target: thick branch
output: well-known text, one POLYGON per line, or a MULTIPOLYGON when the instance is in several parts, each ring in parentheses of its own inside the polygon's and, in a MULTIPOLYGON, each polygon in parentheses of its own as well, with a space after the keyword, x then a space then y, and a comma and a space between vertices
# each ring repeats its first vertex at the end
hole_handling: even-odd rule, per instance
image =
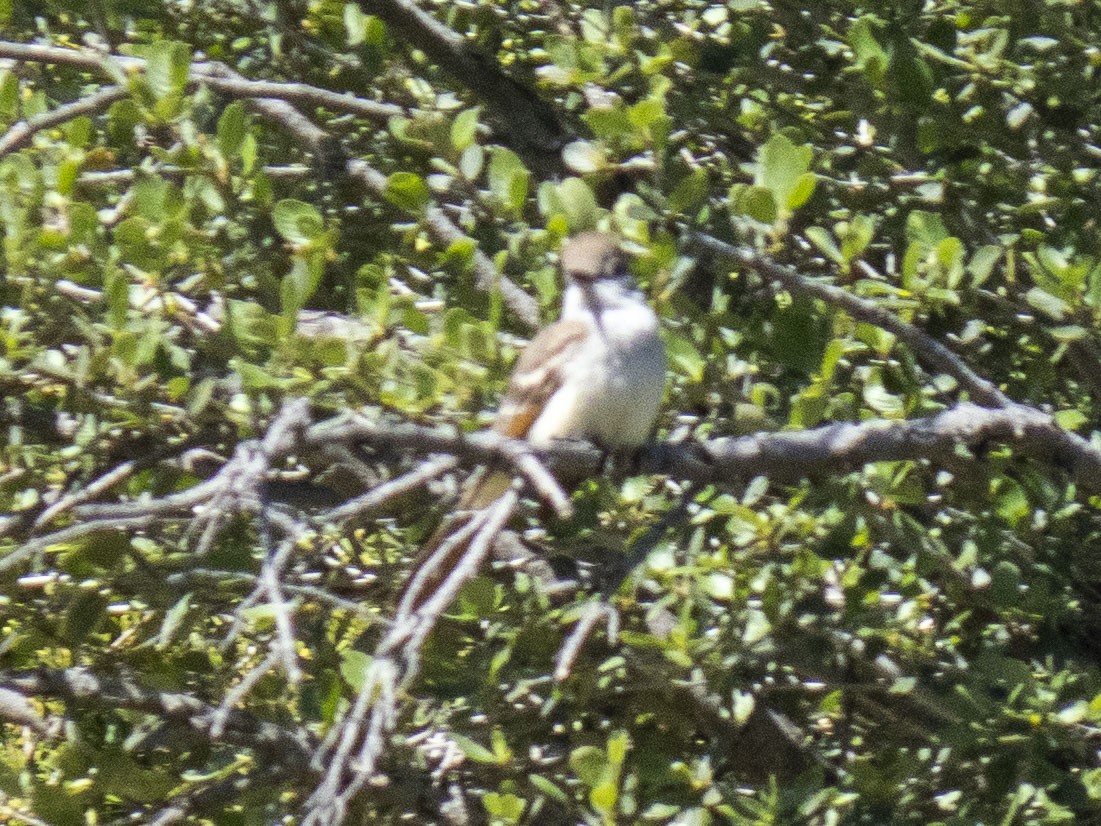
MULTIPOLYGON (((869 462, 926 459, 934 461, 950 458, 959 446, 974 447, 996 442, 1011 444, 1025 453, 1065 469, 1090 490, 1101 490, 1101 450, 1077 435, 1060 429, 1048 415, 1022 404, 994 409, 965 402, 934 416, 918 420, 831 424, 805 431, 756 434, 698 444, 655 444, 641 450, 637 467, 641 473, 661 473, 685 480, 714 483, 740 483, 760 474, 784 483, 814 475, 833 474, 858 468, 869 462)), ((361 416, 351 416, 314 425, 303 434, 306 443, 316 446, 332 441, 362 443, 401 453, 448 453, 476 462, 509 467, 517 443, 490 431, 462 434, 408 424, 394 424, 361 416)), ((598 473, 601 453, 585 442, 563 442, 535 452, 568 478, 598 473)))
MULTIPOLYGON (((799 432, 763 433, 696 444, 654 444, 642 449, 636 459, 639 473, 658 473, 689 481, 739 485, 760 474, 778 482, 793 482, 806 477, 834 475, 880 461, 921 460, 950 463, 961 448, 980 448, 992 443, 1005 443, 1027 455, 1067 471, 1086 491, 1101 492, 1101 449, 1079 436, 1059 428, 1049 415, 1021 404, 995 409, 964 403, 931 417, 910 421, 877 420, 863 423, 837 423, 799 432)), ((281 428, 279 433, 268 432, 261 452, 254 441, 241 444, 234 459, 217 476, 189 490, 158 499, 126 503, 82 505, 73 510, 83 520, 72 527, 39 537, 0 557, 0 570, 19 565, 46 548, 93 532, 146 526, 153 519, 212 509, 231 490, 255 473, 253 454, 262 453, 264 466, 296 453, 342 444, 371 446, 376 452, 405 456, 448 454, 475 464, 487 464, 522 472, 520 459, 528 455, 549 462, 562 477, 581 478, 599 473, 603 454, 587 442, 562 442, 540 450, 490 431, 466 434, 352 414, 301 428, 281 428)))
POLYGON ((382 19, 406 42, 422 51, 447 74, 465 86, 486 103, 496 123, 497 129, 512 138, 516 149, 528 162, 537 167, 560 166, 558 152, 569 139, 554 109, 538 97, 532 90, 505 74, 493 58, 472 47, 465 39, 408 0, 363 0, 359 3, 365 11, 382 19))

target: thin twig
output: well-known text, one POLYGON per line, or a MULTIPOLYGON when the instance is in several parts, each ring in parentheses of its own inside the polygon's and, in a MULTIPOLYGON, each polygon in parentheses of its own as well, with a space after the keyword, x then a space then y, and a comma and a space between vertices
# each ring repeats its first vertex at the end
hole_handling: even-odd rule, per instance
POLYGON ((375 649, 373 661, 354 707, 339 725, 335 725, 315 756, 323 755, 329 769, 305 805, 304 826, 340 822, 349 801, 363 786, 374 771, 385 744, 385 736, 396 725, 396 689, 412 682, 419 670, 420 653, 425 641, 441 615, 454 600, 462 586, 479 570, 496 538, 510 517, 518 502, 518 491, 515 485, 476 517, 477 528, 460 558, 426 600, 414 611, 399 612, 392 627, 375 649), (349 763, 349 757, 358 742, 359 747, 354 768, 349 763))
MULTIPOLYGON (((138 170, 128 168, 111 170, 94 170, 81 173, 76 180, 76 185, 85 187, 116 186, 131 183, 141 174, 138 170)), ((314 171, 310 166, 303 164, 292 164, 288 165, 265 165, 261 169, 264 175, 274 179, 287 179, 308 177, 314 171)), ((167 164, 157 166, 155 174, 159 177, 169 178, 184 177, 192 171, 177 166, 167 164)))
POLYGON ((573 629, 561 646, 555 659, 554 680, 560 682, 568 679, 580 650, 602 618, 607 618, 609 629, 608 634, 610 641, 617 636, 618 622, 618 612, 601 593, 590 598, 573 629))
POLYGON ((297 543, 292 539, 285 539, 266 556, 261 568, 259 582, 267 597, 267 602, 274 615, 276 634, 272 644, 274 652, 278 657, 289 682, 294 685, 301 681, 302 673, 299 665, 293 621, 290 608, 284 596, 280 577, 292 550, 297 543))
POLYGON ((29 144, 35 134, 42 131, 72 120, 78 117, 100 111, 112 103, 125 97, 130 93, 122 86, 112 85, 100 89, 88 96, 72 102, 61 105, 49 111, 16 123, 0 138, 0 158, 29 144))
POLYGON ((421 463, 410 472, 379 485, 365 493, 346 502, 339 506, 318 514, 313 521, 317 523, 339 524, 351 518, 360 518, 381 508, 396 498, 425 485, 429 482, 454 469, 459 464, 455 456, 433 457, 421 463))
POLYGON ((274 669, 280 657, 280 653, 277 649, 270 652, 259 664, 245 672, 240 681, 228 691, 224 695, 222 702, 212 715, 210 726, 210 738, 217 740, 222 736, 231 712, 252 690, 262 677, 274 669))
MULTIPOLYGON (((0 686, 27 696, 41 697, 53 696, 69 702, 95 699, 116 708, 153 713, 163 718, 181 722, 208 736, 216 709, 186 693, 163 691, 147 688, 125 676, 102 676, 83 666, 61 669, 41 669, 13 672, 0 672, 0 686)), ((232 710, 224 725, 222 739, 226 742, 252 747, 266 754, 278 755, 279 759, 304 769, 308 766, 312 747, 302 735, 238 710, 232 710)))
POLYGON ((149 527, 156 521, 156 515, 151 513, 137 515, 120 519, 98 520, 77 524, 25 542, 0 558, 0 572, 6 571, 25 562, 50 547, 75 541, 97 533, 112 531, 131 531, 149 527))
POLYGON ((86 487, 77 490, 62 498, 46 509, 36 518, 31 528, 32 532, 47 524, 61 514, 82 503, 97 496, 132 474, 137 465, 133 460, 121 464, 89 483, 86 487))

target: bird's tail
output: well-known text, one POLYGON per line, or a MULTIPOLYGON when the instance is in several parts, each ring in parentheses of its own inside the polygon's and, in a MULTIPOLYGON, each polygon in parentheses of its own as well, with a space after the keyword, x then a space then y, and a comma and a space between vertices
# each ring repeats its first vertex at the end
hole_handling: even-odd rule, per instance
POLYGON ((507 473, 482 467, 475 472, 459 500, 453 514, 447 517, 422 546, 413 563, 412 571, 398 604, 397 617, 403 617, 413 613, 427 601, 461 560, 476 532, 468 530, 472 519, 481 511, 500 498, 511 486, 511 476, 507 473))

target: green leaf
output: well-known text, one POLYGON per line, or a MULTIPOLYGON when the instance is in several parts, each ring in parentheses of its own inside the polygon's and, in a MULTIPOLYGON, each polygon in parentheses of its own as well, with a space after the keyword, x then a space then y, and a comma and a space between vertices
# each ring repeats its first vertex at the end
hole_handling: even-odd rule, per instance
POLYGON ((429 189, 425 181, 418 174, 411 172, 395 172, 388 178, 384 196, 388 201, 401 208, 411 212, 419 212, 426 206, 430 197, 429 189))
POLYGON ((736 206, 740 212, 761 223, 771 225, 776 221, 779 215, 776 199, 772 191, 762 186, 751 186, 741 190, 736 206))
POLYGON ((678 214, 700 205, 705 201, 708 191, 708 176, 706 171, 700 167, 690 171, 677 185, 669 197, 668 208, 670 212, 678 214))
POLYGON ((752 692, 747 691, 745 692, 735 689, 732 693, 732 713, 734 719, 737 724, 742 725, 746 723, 753 712, 756 705, 755 698, 752 692))
POLYGON ((809 145, 796 146, 785 134, 779 133, 769 139, 759 150, 759 166, 756 183, 770 191, 777 206, 784 210, 790 211, 806 201, 814 190, 814 177, 808 173, 813 157, 813 148, 809 145))
POLYGON ((763 612, 757 609, 751 609, 747 611, 745 623, 742 632, 742 639, 745 644, 751 645, 764 639, 771 632, 771 624, 763 612))
POLYGON ((145 82, 154 99, 154 110, 160 118, 168 118, 176 113, 190 73, 191 49, 190 44, 174 41, 160 41, 151 46, 146 57, 145 82))
POLYGON ((1058 426, 1064 429, 1071 430, 1077 430, 1087 423, 1089 419, 1082 411, 1075 409, 1066 409, 1058 411, 1053 414, 1053 418, 1058 426))
MULTIPOLYGON (((1005 606, 1013 606, 1019 603, 1021 596, 1022 573, 1020 568, 1014 563, 1007 560, 1000 560, 995 566, 991 574, 990 596, 996 605, 1005 606)), ((1027 503, 1025 509, 1027 513, 1027 503)))
POLYGON ((997 513, 1008 522, 1015 525, 1030 514, 1031 508, 1024 490, 1016 481, 1008 478, 998 479, 995 488, 995 505, 997 513))
POLYGON ((462 112, 454 119, 451 129, 451 141, 453 149, 457 152, 461 152, 473 144, 476 136, 479 122, 480 106, 462 112))
POLYGON ((857 19, 849 28, 848 41, 854 54, 856 65, 863 70, 870 81, 876 86, 881 84, 888 62, 888 55, 877 39, 875 31, 880 23, 878 19, 870 15, 866 15, 857 19))
POLYGON ((839 264, 846 264, 847 262, 841 251, 835 243, 831 234, 827 229, 817 226, 811 226, 804 231, 807 238, 824 254, 831 260, 839 264))
POLYGON ((1069 305, 1062 299, 1036 286, 1026 291, 1025 298, 1028 304, 1051 319, 1057 321, 1062 321, 1070 311, 1069 305))
POLYGON ((995 245, 984 245, 974 252, 967 266, 968 270, 972 277, 973 286, 980 286, 991 274, 995 265, 1002 255, 1002 248, 995 245))
POLYGON ((581 178, 571 177, 561 182, 555 189, 557 200, 558 211, 566 217, 570 227, 574 230, 586 229, 595 225, 598 215, 598 207, 595 196, 587 184, 581 178))
POLYGON ((280 292, 282 313, 285 317, 293 320, 298 312, 315 292, 320 284, 324 271, 324 260, 322 254, 315 254, 307 257, 299 257, 294 260, 291 271, 282 279, 280 292))
POLYGON ((549 780, 539 775, 533 774, 529 774, 528 779, 532 786, 552 800, 561 803, 566 803, 568 799, 567 795, 559 787, 549 780))
POLYGON ((341 676, 356 695, 361 692, 366 682, 368 671, 372 663, 372 658, 364 652, 352 649, 346 649, 340 652, 341 661, 339 669, 341 676))
POLYGON ((918 244, 923 251, 933 248, 942 241, 949 237, 949 233, 943 221, 942 217, 938 214, 922 210, 914 210, 908 214, 906 222, 906 235, 909 240, 918 244))
POLYGON ((18 117, 19 91, 19 84, 18 77, 12 72, 5 70, 0 75, 0 119, 8 123, 12 122, 18 117))
POLYGON ((349 2, 343 6, 343 21, 346 34, 346 39, 348 47, 354 47, 364 43, 367 38, 367 24, 370 19, 369 15, 365 14, 358 4, 349 2))
POLYGON ((504 793, 488 792, 482 798, 483 804, 488 814, 497 821, 510 824, 519 822, 526 807, 526 801, 512 793, 504 793))
POLYGON ((451 732, 450 737, 463 753, 468 758, 478 763, 489 764, 499 764, 498 756, 491 750, 471 739, 457 733, 451 732))
POLYGON ((272 214, 272 219, 277 232, 289 243, 299 246, 305 245, 319 237, 325 231, 321 214, 311 205, 295 199, 283 199, 275 204, 272 214))
POLYGON ((220 151, 225 158, 230 159, 235 157, 239 154, 247 132, 248 121, 243 104, 235 100, 226 107, 219 119, 217 127, 217 137, 220 151))
POLYGON ((502 205, 513 212, 519 212, 523 207, 527 196, 530 174, 518 156, 512 151, 502 147, 496 147, 492 150, 488 172, 489 189, 502 205))
POLYGON ((602 749, 589 745, 585 745, 574 749, 569 758, 569 764, 571 769, 581 782, 590 787, 596 786, 603 776, 607 763, 606 753, 602 749))
POLYGON ((807 172, 800 176, 797 180, 784 205, 787 210, 795 210, 807 202, 812 195, 816 187, 817 179, 813 173, 807 172))
POLYGON ((609 818, 614 814, 619 795, 619 786, 617 780, 609 779, 598 784, 592 788, 589 797, 590 802, 597 811, 609 818))
POLYGON ((84 148, 88 143, 92 134, 92 120, 87 117, 83 116, 74 119, 65 125, 65 131, 66 139, 70 145, 76 148, 84 148))
POLYGON ((614 733, 609 737, 607 745, 608 762, 615 766, 621 766, 624 762, 631 744, 630 737, 626 731, 621 730, 614 733))
POLYGON ((602 145, 591 141, 577 140, 566 145, 562 151, 562 159, 567 168, 574 173, 583 174, 594 172, 604 167, 607 163, 606 155, 602 145))
POLYGON ((484 167, 485 159, 485 150, 481 145, 474 143, 467 147, 462 153, 459 160, 459 169, 463 176, 469 181, 474 181, 480 176, 484 167))
POLYGON ((889 392, 876 377, 865 385, 863 392, 863 397, 866 404, 877 413, 886 418, 900 418, 905 410, 902 398, 889 392))
POLYGON ((694 382, 702 381, 706 361, 692 342, 688 339, 678 334, 670 333, 666 339, 666 347, 670 365, 694 382))

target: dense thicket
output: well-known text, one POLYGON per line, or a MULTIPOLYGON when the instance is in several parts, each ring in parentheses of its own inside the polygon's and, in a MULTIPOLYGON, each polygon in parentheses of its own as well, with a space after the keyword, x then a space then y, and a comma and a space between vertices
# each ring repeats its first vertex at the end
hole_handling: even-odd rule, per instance
POLYGON ((1101 560, 1101 234, 1099 230, 1101 7, 1095 0, 704 2, 213 0, 171 2, 0 2, 0 424, 0 820, 57 824, 128 822, 843 824, 1101 823, 1101 560), (556 520, 542 463, 499 440, 461 437, 486 425, 522 343, 558 310, 555 253, 567 235, 594 227, 618 232, 663 323, 671 370, 657 440, 626 479, 581 445, 563 447, 557 464, 593 477, 572 493, 573 517, 556 520), (394 601, 417 550, 479 460, 514 468, 523 497, 489 562, 433 615, 394 625, 394 601))

